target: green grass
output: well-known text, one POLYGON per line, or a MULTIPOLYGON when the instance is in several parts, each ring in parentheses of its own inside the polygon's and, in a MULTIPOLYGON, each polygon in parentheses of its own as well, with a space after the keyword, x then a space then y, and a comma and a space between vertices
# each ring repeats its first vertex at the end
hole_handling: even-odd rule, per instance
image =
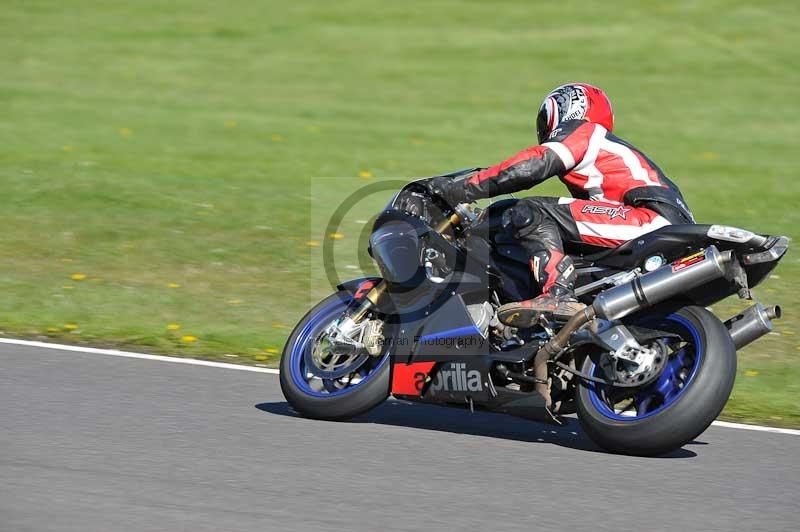
MULTIPOLYGON (((395 176, 424 176, 465 166, 491 164, 534 141, 533 114, 544 92, 563 81, 584 80, 604 87, 614 100, 619 134, 645 149, 681 187, 700 221, 732 224, 767 233, 800 236, 798 166, 800 9, 795 2, 693 1, 671 2, 408 2, 380 5, 368 1, 220 2, 201 0, 118 2, 8 0, 0 11, 0 179, 3 194, 0 239, 0 328, 9 336, 42 336, 244 362, 273 363, 291 324, 328 291, 309 241, 322 241, 330 205, 367 183, 395 176)), ((800 278, 800 259, 792 251, 758 294, 765 302, 782 304, 787 312, 776 333, 742 352, 737 384, 725 416, 800 427, 800 307, 796 285, 800 278)), ((367 200, 343 225, 342 249, 352 257, 363 223, 386 198, 386 194, 367 200)), ((715 308, 723 319, 743 305, 731 300, 715 308)), ((343 275, 357 276, 354 260, 344 257, 343 275)), ((554 181, 535 193, 563 194, 554 181)))

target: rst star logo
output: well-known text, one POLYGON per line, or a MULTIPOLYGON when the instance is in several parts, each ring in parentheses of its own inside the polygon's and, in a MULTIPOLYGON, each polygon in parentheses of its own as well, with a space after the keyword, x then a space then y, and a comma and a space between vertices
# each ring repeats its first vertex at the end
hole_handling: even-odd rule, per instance
MULTIPOLYGON (((451 363, 441 367, 436 374, 430 387, 431 391, 436 392, 440 391, 449 392, 476 392, 484 390, 481 380, 481 373, 477 370, 466 370, 466 363, 451 363)), ((418 373, 414 375, 417 380, 416 385, 417 389, 421 391, 425 381, 426 375, 422 373, 418 373)))
POLYGON ((592 205, 585 205, 582 209, 581 213, 600 214, 606 214, 611 219, 617 218, 626 219, 626 215, 631 209, 623 206, 615 207, 592 205))

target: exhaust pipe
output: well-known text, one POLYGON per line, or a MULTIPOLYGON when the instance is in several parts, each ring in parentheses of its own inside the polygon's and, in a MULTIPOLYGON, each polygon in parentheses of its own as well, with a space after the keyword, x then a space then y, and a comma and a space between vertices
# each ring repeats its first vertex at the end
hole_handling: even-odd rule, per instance
POLYGON ((759 303, 749 307, 740 313, 726 321, 725 324, 730 334, 736 348, 738 350, 749 344, 764 335, 773 330, 773 325, 771 320, 781 318, 782 314, 781 308, 777 305, 766 307, 759 303))
POLYGON ((576 313, 549 342, 540 348, 533 360, 534 375, 539 382, 535 384, 536 391, 545 398, 547 408, 551 406, 550 388, 547 382, 548 377, 547 362, 567 346, 572 333, 597 317, 608 320, 613 320, 621 318, 645 307, 658 303, 724 276, 728 264, 733 258, 731 251, 720 252, 713 246, 641 276, 629 282, 606 290, 597 295, 592 305, 576 313))
POLYGON ((730 251, 720 252, 712 245, 704 250, 636 278, 629 282, 606 290, 598 294, 592 306, 597 316, 607 320, 616 320, 641 309, 658 303, 724 276, 727 264, 733 259, 730 251))

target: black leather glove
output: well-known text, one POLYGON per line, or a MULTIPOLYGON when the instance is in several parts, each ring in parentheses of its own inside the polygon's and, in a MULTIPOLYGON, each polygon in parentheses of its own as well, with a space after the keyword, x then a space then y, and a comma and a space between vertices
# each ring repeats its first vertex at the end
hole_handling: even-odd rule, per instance
POLYGON ((437 196, 443 199, 449 206, 453 207, 460 203, 468 202, 467 190, 462 181, 457 181, 450 177, 444 176, 433 178, 428 182, 427 187, 430 194, 437 196))

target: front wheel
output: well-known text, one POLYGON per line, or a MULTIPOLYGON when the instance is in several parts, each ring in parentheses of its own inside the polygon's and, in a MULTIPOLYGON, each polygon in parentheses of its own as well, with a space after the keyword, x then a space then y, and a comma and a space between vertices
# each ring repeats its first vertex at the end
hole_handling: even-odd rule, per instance
MULTIPOLYGON (((668 333, 663 341, 665 361, 659 376, 640 388, 613 388, 609 386, 585 381, 578 388, 577 407, 580 423, 591 439, 609 451, 627 454, 650 456, 667 453, 682 446, 702 433, 722 411, 733 387, 736 371, 736 351, 728 331, 716 316, 703 307, 689 306, 674 312, 658 314, 658 311, 636 319, 634 325, 668 333)), ((582 366, 583 373, 606 379, 607 375, 601 366, 608 366, 602 358, 609 355, 603 354, 598 357, 587 356, 582 366)))
POLYGON ((388 346, 380 356, 361 355, 339 356, 324 352, 326 329, 341 316, 354 299, 351 293, 342 290, 320 302, 303 317, 293 330, 285 346, 280 363, 280 384, 284 395, 291 406, 303 416, 319 419, 334 420, 348 419, 368 411, 388 398, 390 387, 390 368, 388 346))

